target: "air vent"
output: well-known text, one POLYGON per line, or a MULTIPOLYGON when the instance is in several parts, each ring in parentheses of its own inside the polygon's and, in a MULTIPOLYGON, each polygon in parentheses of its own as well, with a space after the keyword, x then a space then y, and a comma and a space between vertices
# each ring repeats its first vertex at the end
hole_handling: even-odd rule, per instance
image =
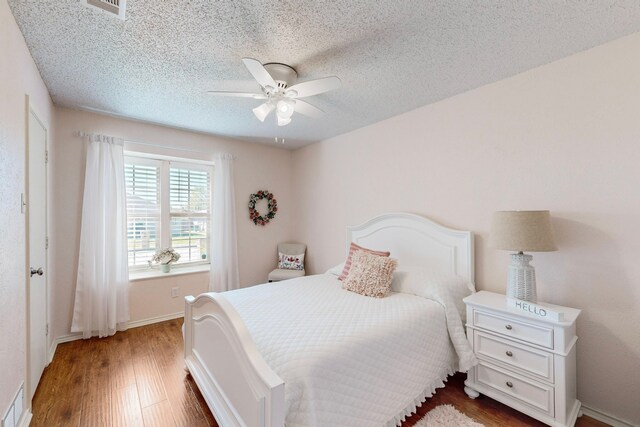
POLYGON ((83 4, 89 5, 102 10, 118 17, 123 20, 125 19, 126 0, 81 0, 83 4))

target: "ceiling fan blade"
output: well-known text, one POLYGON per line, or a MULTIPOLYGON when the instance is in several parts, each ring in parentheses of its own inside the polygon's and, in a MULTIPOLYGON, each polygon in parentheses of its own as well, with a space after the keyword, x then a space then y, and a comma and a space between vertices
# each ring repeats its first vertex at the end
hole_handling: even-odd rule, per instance
POLYGON ((295 105, 295 111, 309 117, 314 118, 318 118, 324 116, 324 111, 304 101, 297 99, 295 105))
POLYGON ((217 96, 236 97, 243 97, 257 99, 267 99, 267 96, 263 94, 253 93, 238 92, 224 91, 207 91, 209 94, 217 96))
POLYGON ((258 83, 263 87, 269 86, 276 89, 277 85, 272 77, 264 67, 261 62, 255 59, 251 58, 243 58, 242 60, 245 65, 249 71, 258 83))
POLYGON ((287 93, 294 91, 298 94, 294 96, 294 98, 302 98, 315 95, 336 89, 341 87, 341 80, 335 76, 308 81, 296 84, 287 89, 287 93))

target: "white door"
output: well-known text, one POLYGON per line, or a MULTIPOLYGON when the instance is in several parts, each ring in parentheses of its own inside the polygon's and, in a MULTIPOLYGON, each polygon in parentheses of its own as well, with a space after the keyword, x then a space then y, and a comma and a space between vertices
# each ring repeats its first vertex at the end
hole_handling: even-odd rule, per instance
POLYGON ((29 337, 28 341, 29 349, 29 401, 33 398, 37 386, 47 362, 47 231, 47 170, 46 166, 47 158, 47 129, 30 108, 28 119, 28 146, 27 150, 28 160, 27 214, 28 236, 28 261, 29 271, 27 275, 28 286, 29 322, 29 337))

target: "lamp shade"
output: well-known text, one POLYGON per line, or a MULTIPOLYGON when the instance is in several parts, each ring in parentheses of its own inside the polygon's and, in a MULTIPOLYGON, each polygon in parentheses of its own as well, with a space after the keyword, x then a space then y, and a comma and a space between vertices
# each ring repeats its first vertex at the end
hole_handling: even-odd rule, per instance
POLYGON ((269 113, 275 109, 275 105, 273 103, 267 102, 266 102, 257 107, 252 110, 257 118, 262 122, 264 122, 265 118, 267 117, 269 113))
POLYGON ((557 250, 554 240, 552 231, 549 211, 500 211, 494 213, 492 223, 490 238, 490 246, 496 249, 529 252, 544 252, 557 250))

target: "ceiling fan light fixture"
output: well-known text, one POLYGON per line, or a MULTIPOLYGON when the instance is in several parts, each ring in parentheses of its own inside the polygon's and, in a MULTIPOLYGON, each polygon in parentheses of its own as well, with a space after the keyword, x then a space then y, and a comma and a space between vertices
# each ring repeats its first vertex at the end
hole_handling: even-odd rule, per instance
POLYGON ((295 105, 295 101, 290 99, 282 99, 277 102, 277 113, 279 117, 286 118, 290 118, 294 111, 295 105))
POLYGON ((264 122, 265 118, 269 115, 270 112, 274 110, 275 106, 272 103, 268 102, 264 103, 257 107, 252 110, 256 117, 262 122, 264 122))
POLYGON ((291 124, 291 118, 284 118, 279 115, 277 117, 278 122, 278 126, 284 126, 289 124, 290 122, 291 124))

